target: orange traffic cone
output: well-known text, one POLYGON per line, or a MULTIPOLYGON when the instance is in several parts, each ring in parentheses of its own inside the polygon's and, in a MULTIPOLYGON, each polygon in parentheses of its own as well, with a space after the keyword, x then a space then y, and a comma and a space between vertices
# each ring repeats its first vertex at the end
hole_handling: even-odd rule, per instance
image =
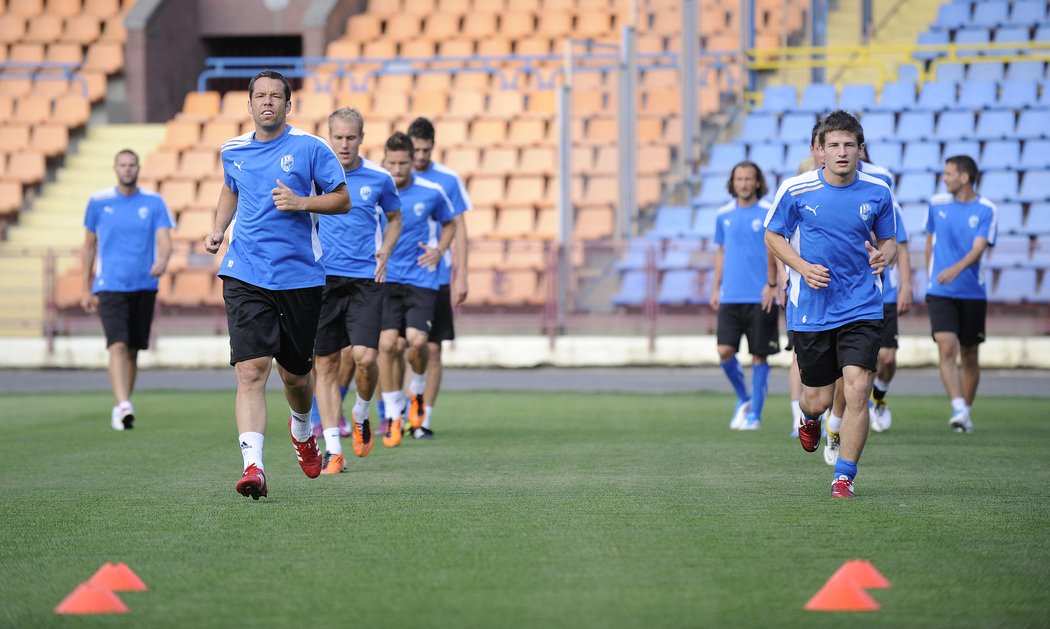
POLYGON ((108 589, 115 592, 120 591, 147 591, 148 587, 127 565, 122 562, 115 565, 107 561, 87 582, 108 589))
POLYGON ((805 609, 811 611, 872 611, 880 609, 878 603, 869 595, 849 578, 836 573, 827 582, 805 605, 805 609))
POLYGON ((118 596, 108 589, 87 583, 80 585, 55 608, 55 612, 59 614, 116 614, 129 612, 129 608, 124 604, 118 596))
POLYGON ((892 587, 890 583, 868 560, 855 559, 845 562, 832 577, 839 576, 844 576, 848 578, 861 588, 866 589, 883 589, 892 587))

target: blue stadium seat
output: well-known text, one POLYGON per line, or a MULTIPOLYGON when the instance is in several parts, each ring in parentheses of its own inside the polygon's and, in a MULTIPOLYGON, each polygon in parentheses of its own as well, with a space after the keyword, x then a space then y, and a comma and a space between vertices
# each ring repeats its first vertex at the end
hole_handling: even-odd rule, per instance
POLYGON ((997 214, 998 232, 1001 234, 1020 234, 1024 233, 1023 224, 1023 209, 1021 203, 1011 202, 1006 202, 997 204, 997 214))
POLYGON ((934 138, 934 117, 932 111, 923 111, 921 112, 906 112, 901 115, 897 129, 897 136, 904 141, 923 140, 928 140, 934 138))
POLYGON ((927 288, 927 280, 925 268, 920 264, 912 264, 912 284, 913 302, 918 303, 924 302, 927 288))
POLYGON ((701 208, 696 211, 691 234, 697 237, 708 239, 713 239, 715 232, 715 225, 717 218, 717 209, 711 208, 701 208))
POLYGON ((955 106, 956 100, 956 85, 953 83, 936 83, 924 83, 916 104, 913 109, 933 112, 951 108, 955 106))
POLYGON ((703 206, 719 206, 731 200, 726 187, 726 176, 721 174, 715 175, 707 175, 705 174, 702 179, 702 183, 700 195, 695 200, 695 204, 703 206))
POLYGON ((936 178, 933 174, 921 172, 902 173, 899 179, 895 193, 896 198, 900 204, 915 203, 927 203, 935 190, 936 178))
MULTIPOLYGON (((977 44, 986 44, 990 42, 990 32, 987 28, 976 27, 972 28, 963 28, 955 32, 954 43, 963 46, 977 44)), ((956 54, 961 57, 972 56, 976 56, 980 54, 977 50, 957 50, 956 54)))
POLYGON ((1004 235, 997 238, 996 245, 989 250, 986 260, 986 267, 993 269, 1003 269, 1027 266, 1030 260, 1030 242, 1027 235, 1004 235))
POLYGON ((983 170, 1017 170, 1020 163, 1020 143, 1014 140, 996 140, 986 142, 981 157, 978 162, 983 170))
MULTIPOLYGON (((1050 270, 1050 236, 1045 235, 1036 237, 1030 259, 1030 263, 1033 267, 1046 270, 1050 270)), ((1044 275, 1044 281, 1043 292, 1047 292, 1048 277, 1044 275)), ((1050 205, 1043 209, 1050 211, 1050 205)), ((1032 218, 1030 210, 1029 224, 1032 218)))
POLYGON ((775 115, 762 113, 751 113, 746 117, 740 139, 745 142, 754 142, 767 141, 771 138, 777 137, 778 133, 778 120, 775 115))
POLYGON ((920 67, 914 64, 902 64, 898 66, 897 71, 896 81, 903 84, 910 84, 914 86, 920 82, 920 67))
POLYGON ((795 110, 797 106, 797 92, 795 86, 791 85, 773 85, 765 87, 762 105, 759 110, 764 112, 781 113, 795 110))
POLYGON ((1041 81, 1045 79, 1045 62, 1037 60, 1025 60, 1023 61, 1014 61, 1007 64, 1006 80, 1020 80, 1041 81))
POLYGON ((615 264, 614 268, 618 271, 645 270, 647 263, 650 249, 655 250, 659 243, 644 239, 632 239, 629 243, 622 259, 615 264))
POLYGON ((1029 170, 1024 173, 1020 189, 1018 193, 1017 199, 1023 202, 1029 203, 1050 201, 1050 171, 1046 170, 1029 170))
POLYGON ((969 140, 971 141, 954 141, 946 142, 942 154, 943 159, 959 155, 968 155, 976 161, 980 153, 980 142, 969 140))
POLYGON ((895 82, 897 83, 887 83, 883 87, 879 102, 871 108, 871 111, 887 112, 896 112, 909 110, 915 108, 915 86, 911 83, 895 82))
POLYGON ((1018 200, 1018 177, 1016 171, 988 170, 982 174, 979 183, 979 192, 994 202, 1014 201, 1018 200))
MULTIPOLYGON (((1026 233, 1036 236, 1043 236, 1050 235, 1050 203, 1033 203, 1029 208, 1028 217, 1024 227, 1026 233)), ((1036 251, 1046 255, 1050 263, 1050 241, 1047 241, 1045 251, 1038 248, 1038 242, 1036 251)))
POLYGON ((949 111, 941 114, 938 118, 936 129, 935 137, 941 141, 964 140, 974 137, 975 127, 975 117, 973 112, 969 111, 949 111))
MULTIPOLYGON (((917 41, 918 45, 943 46, 950 43, 950 32, 947 30, 931 30, 919 34, 917 41)), ((912 58, 926 61, 935 59, 946 55, 943 51, 924 50, 912 52, 912 58)), ((912 66, 901 65, 898 70, 912 66)))
POLYGON ((1020 159, 1019 170, 1029 170, 1050 169, 1050 141, 1046 140, 1029 140, 1024 143, 1020 159))
POLYGON ((866 141, 879 141, 893 139, 897 138, 895 114, 891 112, 868 112, 861 119, 862 124, 866 141))
MULTIPOLYGON (((902 162, 903 148, 900 142, 892 141, 886 141, 882 142, 866 142, 866 148, 870 159, 892 172, 900 172, 902 162)), ((865 134, 867 134, 867 130, 865 126, 865 134)))
POLYGON ((1009 4, 1006 0, 985 0, 987 1, 975 3, 973 12, 972 25, 987 28, 996 28, 1008 22, 1009 4))
POLYGON ((655 221, 650 233, 654 236, 662 238, 673 238, 686 235, 691 231, 693 215, 693 210, 691 206, 663 206, 657 209, 655 221))
POLYGON ((945 3, 940 6, 935 20, 931 27, 932 29, 941 30, 953 30, 961 28, 971 22, 971 8, 968 3, 964 4, 945 3))
POLYGON ((694 254, 700 251, 700 242, 694 239, 687 239, 683 240, 675 240, 669 241, 668 246, 662 258, 658 261, 657 266, 658 270, 663 271, 679 269, 687 269, 696 268, 697 266, 693 259, 694 254))
POLYGON ((800 105, 795 108, 795 111, 817 114, 822 114, 832 111, 836 108, 836 89, 834 84, 814 84, 807 85, 803 92, 800 105))
MULTIPOLYGON (((810 156, 807 137, 806 143, 793 143, 787 145, 787 154, 784 161, 786 175, 791 176, 797 173, 797 169, 801 162, 810 156)), ((770 190, 775 192, 775 187, 770 180, 770 190)))
POLYGON ((1026 140, 1031 139, 1043 139, 1050 138, 1050 110, 1040 109, 1038 110, 1028 110, 1022 111, 1018 120, 1015 133, 1018 139, 1026 140))
POLYGON ((1002 110, 998 111, 985 111, 980 114, 975 132, 975 139, 982 140, 986 140, 1005 139, 1011 137, 1015 134, 1015 113, 1011 110, 1002 110))
POLYGON ((969 64, 966 74, 966 80, 971 81, 999 81, 1003 79, 1004 73, 1004 65, 997 61, 995 62, 976 62, 969 64))
POLYGON ((961 85, 959 96, 956 108, 968 111, 987 109, 994 107, 997 99, 998 88, 996 81, 981 81, 971 79, 961 85))
MULTIPOLYGON (((796 143, 800 142, 804 143, 808 146, 813 125, 816 123, 816 116, 812 113, 788 113, 781 120, 779 139, 786 143, 796 143)), ((833 104, 828 111, 835 109, 833 104)))
POLYGON ((1041 42, 1050 42, 1050 25, 1042 25, 1037 28, 1034 36, 1032 41, 1041 42))
POLYGON ((644 304, 646 296, 647 274, 643 271, 627 271, 622 277, 621 282, 620 291, 612 297, 612 303, 617 306, 640 306, 644 304))
POLYGON ((700 304, 700 278, 694 269, 669 271, 665 273, 660 288, 658 296, 658 304, 663 305, 679 306, 700 304))
POLYGON ((1000 85, 1001 90, 998 102, 996 104, 996 108, 1003 109, 1025 109, 1033 107, 1037 101, 1037 82, 1033 80, 1020 79, 1003 81, 1000 85))
POLYGON ((950 62, 936 65, 935 81, 947 83, 961 83, 965 80, 966 70, 966 65, 959 62, 950 62))
MULTIPOLYGON (((1013 43, 1024 44, 1028 44, 1031 38, 1027 27, 1005 27, 997 29, 993 38, 993 42, 999 44, 1013 43)), ((1000 55, 1010 55, 1023 54, 1026 47, 1019 47, 1014 49, 1004 48, 997 48, 995 52, 1000 55)))
MULTIPOLYGON (((749 160, 758 165, 766 173, 780 173, 785 171, 784 156, 784 144, 779 142, 768 142, 759 144, 752 144, 749 153, 749 160)), ((798 164, 795 164, 790 169, 793 173, 798 164)))
POLYGON ((876 102, 876 94, 875 87, 870 84, 848 84, 843 86, 839 102, 839 107, 844 110, 855 112, 861 112, 869 110, 876 102))
POLYGON ((746 144, 734 142, 732 143, 721 143, 712 145, 709 159, 707 164, 704 168, 704 174, 724 174, 728 175, 736 164, 746 159, 746 144))
POLYGON ((909 235, 909 241, 916 240, 925 233, 925 225, 928 206, 924 204, 916 203, 902 204, 901 214, 904 221, 906 231, 909 235))
POLYGON ((989 301, 1001 303, 1015 304, 1027 301, 1035 294, 1037 289, 1035 268, 1011 268, 1001 270, 993 290, 989 296, 989 301))
POLYGON ((1006 25, 1016 27, 1035 27, 1047 20, 1047 6, 1045 0, 1016 0, 1013 4, 1006 25))
POLYGON ((943 169, 940 157, 941 151, 940 144, 936 142, 918 142, 907 142, 904 149, 901 169, 901 173, 920 172, 939 172, 943 169))

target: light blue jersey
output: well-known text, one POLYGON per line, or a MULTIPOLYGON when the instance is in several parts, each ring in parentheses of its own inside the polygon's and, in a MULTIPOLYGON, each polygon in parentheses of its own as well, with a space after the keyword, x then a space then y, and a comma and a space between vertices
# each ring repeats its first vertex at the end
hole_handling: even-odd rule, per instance
POLYGON ((720 287, 720 302, 727 304, 761 304, 762 289, 768 282, 767 262, 767 251, 764 240, 765 230, 762 224, 772 204, 760 199, 756 204, 742 208, 734 201, 727 203, 718 210, 715 229, 714 242, 723 247, 722 281, 720 287))
MULTIPOLYGON (((424 171, 414 174, 440 185, 450 200, 455 215, 461 214, 472 209, 472 205, 465 186, 459 176, 451 169, 437 162, 431 162, 430 166, 424 171)), ((452 256, 451 251, 446 251, 438 268, 439 286, 449 284, 451 276, 452 256)), ((440 224, 438 230, 438 238, 440 235, 440 224)))
POLYGON ((864 173, 880 179, 885 182, 892 192, 895 186, 893 174, 887 169, 861 160, 858 165, 858 170, 864 173))
POLYGON ((872 231, 878 239, 895 238, 896 225, 892 196, 884 181, 858 171, 851 185, 840 187, 831 185, 823 178, 823 168, 786 179, 781 185, 765 220, 766 229, 787 238, 795 251, 807 262, 829 268, 830 284, 819 291, 810 288, 798 272, 791 268, 787 313, 787 329, 795 331, 817 331, 834 329, 848 323, 863 320, 881 320, 883 316, 882 284, 880 276, 872 274, 865 242, 872 242, 872 231))
POLYGON ((300 197, 310 196, 316 192, 329 193, 345 182, 344 172, 335 153, 324 140, 288 125, 282 135, 268 142, 256 141, 253 131, 223 143, 221 154, 225 183, 238 197, 237 207, 231 227, 230 245, 219 270, 219 275, 232 277, 256 286, 273 290, 285 290, 325 285, 325 269, 321 261, 322 251, 316 228, 316 216, 307 212, 283 212, 276 209, 271 193, 278 179, 300 197))
POLYGON ((440 223, 451 221, 455 214, 450 200, 440 185, 414 175, 409 186, 399 191, 402 207, 402 227, 400 236, 388 262, 387 281, 436 290, 441 286, 437 269, 433 267, 421 267, 416 259, 424 252, 419 243, 434 247, 438 245, 440 223))
MULTIPOLYGON (((886 280, 883 284, 883 299, 884 303, 893 304, 897 304, 900 282, 900 270, 898 264, 894 264, 885 270, 886 280)), ((896 222, 896 238, 899 252, 901 247, 907 244, 909 239, 899 205, 895 203, 894 207, 896 222)))
POLYGON ((114 292, 157 291, 159 279, 151 276, 149 272, 155 261, 156 230, 173 228, 173 221, 166 205, 160 195, 140 188, 130 195, 122 195, 116 187, 100 191, 91 197, 86 208, 84 223, 85 228, 96 235, 98 248, 97 271, 92 289, 93 293, 114 292))
POLYGON ((964 257, 972 248, 975 239, 979 237, 987 240, 990 247, 995 245, 998 227, 996 206, 983 196, 967 203, 957 202, 951 194, 943 193, 932 196, 929 206, 926 223, 926 231, 932 238, 932 249, 929 264, 927 294, 946 298, 987 300, 987 294, 983 257, 979 262, 966 268, 948 285, 937 283, 936 278, 941 272, 964 257))
POLYGON ((376 253, 382 244, 386 213, 400 210, 400 199, 392 177, 386 170, 372 161, 362 158, 359 166, 354 170, 344 172, 351 202, 350 212, 344 215, 318 215, 318 230, 323 253, 323 261, 327 276, 371 279, 375 275, 376 253))

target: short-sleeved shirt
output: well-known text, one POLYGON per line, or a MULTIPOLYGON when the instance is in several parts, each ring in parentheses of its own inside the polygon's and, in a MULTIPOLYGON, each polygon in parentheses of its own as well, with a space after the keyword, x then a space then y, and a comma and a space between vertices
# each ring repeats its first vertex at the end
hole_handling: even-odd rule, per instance
POLYGON ((926 233, 932 236, 932 248, 928 271, 927 295, 959 299, 988 299, 983 257, 979 262, 964 269, 953 282, 946 285, 938 283, 936 279, 941 272, 963 258, 972 248, 975 239, 979 237, 986 239, 991 247, 995 245, 998 227, 996 205, 983 196, 966 203, 959 203, 951 194, 943 193, 931 197, 926 220, 926 233))
POLYGON ((452 220, 454 212, 451 202, 440 185, 419 177, 413 176, 411 183, 398 191, 401 199, 401 234, 388 262, 387 271, 387 281, 437 290, 440 284, 436 267, 421 267, 416 259, 424 252, 419 243, 434 247, 438 245, 440 224, 452 220))
MULTIPOLYGON (((414 174, 440 185, 450 200, 455 215, 459 215, 472 209, 472 204, 465 186, 460 178, 453 170, 442 164, 436 162, 432 162, 426 170, 414 174)), ((438 268, 439 285, 450 284, 452 260, 451 251, 446 251, 438 268)), ((440 237, 440 224, 437 230, 440 237)))
POLYGON ((740 207, 736 201, 732 201, 719 208, 716 221, 714 242, 723 247, 722 281, 720 287, 720 303, 756 304, 761 303, 762 291, 768 280, 767 264, 768 260, 764 238, 765 232, 763 225, 765 217, 771 207, 769 201, 759 200, 756 204, 746 207, 740 207))
POLYGON ((317 217, 309 212, 285 212, 276 209, 271 193, 278 179, 300 197, 332 192, 345 182, 344 171, 335 153, 324 140, 288 125, 283 134, 267 143, 256 140, 252 131, 224 143, 221 152, 225 183, 238 197, 229 246, 218 274, 235 278, 252 285, 273 290, 285 290, 325 285, 325 269, 321 260, 322 250, 316 229, 317 217))
POLYGON ((871 242, 873 232, 877 239, 895 238, 896 230, 892 196, 884 181, 857 171, 854 181, 847 186, 833 186, 823 178, 823 168, 786 179, 780 187, 764 222, 766 229, 786 238, 803 260, 829 268, 830 284, 818 291, 809 287, 798 272, 791 268, 787 313, 788 330, 797 331, 818 331, 834 329, 855 321, 883 319, 882 283, 880 276, 872 274, 865 242, 871 242))
POLYGON ((156 230, 173 228, 174 223, 167 207, 158 193, 139 188, 131 195, 122 195, 116 186, 95 193, 90 199, 86 209, 84 223, 85 228, 96 235, 98 248, 97 271, 92 289, 93 293, 110 292, 157 291, 159 279, 150 275, 150 270, 155 261, 156 230))
MULTIPOLYGON (((886 281, 883 282, 883 299, 884 303, 897 304, 900 284, 900 270, 898 264, 894 264, 884 271, 886 281)), ((903 219, 899 205, 895 203, 894 208, 896 223, 896 238, 899 252, 901 247, 908 243, 909 237, 903 219)))
POLYGON ((400 210, 400 199, 392 177, 384 168, 363 157, 358 167, 345 173, 351 208, 347 214, 318 215, 318 230, 323 253, 323 262, 327 276, 334 276, 371 279, 375 276, 376 259, 375 254, 382 244, 385 214, 400 210))
POLYGON ((862 172, 880 179, 886 183, 890 189, 892 191, 895 186, 893 175, 888 169, 861 160, 858 165, 858 169, 862 172))

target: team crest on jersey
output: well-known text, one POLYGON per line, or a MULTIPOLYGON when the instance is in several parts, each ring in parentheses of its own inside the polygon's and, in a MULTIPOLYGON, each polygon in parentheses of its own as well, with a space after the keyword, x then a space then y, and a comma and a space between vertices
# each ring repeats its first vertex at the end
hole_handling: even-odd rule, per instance
POLYGON ((114 209, 110 206, 104 206, 103 211, 107 214, 112 214, 114 213, 114 209))
POLYGON ((978 225, 979 221, 979 217, 975 215, 970 215, 968 222, 970 229, 975 229, 978 225))
POLYGON ((372 190, 369 185, 365 185, 360 188, 359 193, 362 200, 367 201, 371 198, 372 190))
POLYGON ((754 232, 758 232, 762 226, 762 220, 757 218, 752 220, 751 227, 754 232))
POLYGON ((280 166, 284 172, 290 172, 294 165, 294 159, 291 154, 287 154, 281 157, 280 166))
POLYGON ((723 224, 724 228, 729 228, 731 224, 731 220, 729 218, 725 218, 724 220, 723 218, 723 224))
POLYGON ((147 207, 143 206, 138 208, 137 213, 140 219, 144 220, 147 218, 149 211, 147 207))
POLYGON ((866 221, 870 218, 873 211, 872 204, 864 203, 859 206, 859 213, 862 220, 866 221))
POLYGON ((425 209, 425 204, 421 202, 416 202, 413 207, 413 211, 418 218, 424 215, 425 209))

